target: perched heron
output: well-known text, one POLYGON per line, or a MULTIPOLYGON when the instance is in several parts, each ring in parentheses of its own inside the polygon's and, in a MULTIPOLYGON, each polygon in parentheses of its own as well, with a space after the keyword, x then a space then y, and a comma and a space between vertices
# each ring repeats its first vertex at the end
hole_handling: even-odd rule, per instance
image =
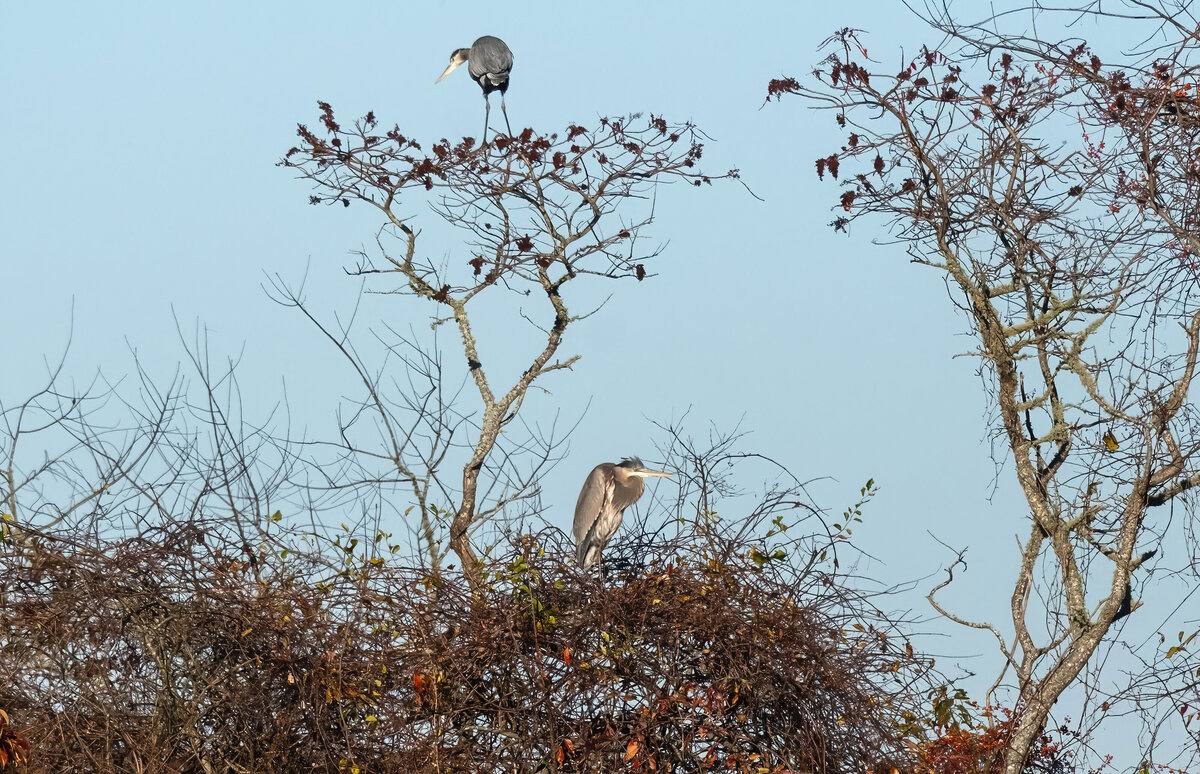
POLYGON ((486 145, 486 138, 490 113, 490 93, 498 90, 501 94, 501 105, 509 135, 513 134, 507 117, 504 96, 509 84, 509 78, 513 63, 513 54, 506 44, 499 38, 485 35, 477 39, 470 48, 459 48, 450 55, 450 63, 435 83, 440 81, 461 64, 468 62, 468 71, 472 79, 481 86, 485 100, 485 126, 482 144, 486 145))
POLYGON ((635 503, 644 493, 644 477, 670 477, 670 473, 646 468, 638 457, 624 459, 619 463, 604 463, 597 466, 590 473, 579 495, 574 516, 573 532, 577 545, 577 558, 580 565, 586 569, 598 561, 602 551, 621 524, 624 510, 635 503))

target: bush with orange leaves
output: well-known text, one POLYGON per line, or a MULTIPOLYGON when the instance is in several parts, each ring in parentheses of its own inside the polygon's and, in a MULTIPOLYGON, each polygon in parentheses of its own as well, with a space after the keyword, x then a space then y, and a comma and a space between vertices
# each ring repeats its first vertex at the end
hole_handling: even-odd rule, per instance
POLYGON ((0 708, 0 769, 14 768, 29 757, 30 746, 27 740, 19 734, 10 726, 8 716, 4 710, 0 708))
MULTIPOLYGON (((981 708, 960 689, 952 691, 944 684, 930 693, 931 709, 922 717, 912 716, 905 719, 903 726, 910 739, 905 743, 915 762, 910 770, 914 774, 995 774, 1002 771, 1004 753, 1009 749, 1016 715, 1010 708, 985 706, 981 708)), ((1025 774, 1098 774, 1111 770, 1113 759, 1111 755, 1102 757, 1095 767, 1084 768, 1076 758, 1076 751, 1085 740, 1065 723, 1055 728, 1042 730, 1021 771, 1025 774)), ((1173 769, 1162 767, 1163 774, 1183 774, 1173 769)))

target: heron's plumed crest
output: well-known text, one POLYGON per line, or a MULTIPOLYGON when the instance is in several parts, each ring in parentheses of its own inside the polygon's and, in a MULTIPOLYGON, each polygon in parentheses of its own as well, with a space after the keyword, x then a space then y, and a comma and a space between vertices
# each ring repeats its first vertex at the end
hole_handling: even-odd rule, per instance
POLYGON ((634 456, 632 457, 623 458, 619 465, 621 467, 633 469, 641 469, 646 468, 639 457, 634 456))

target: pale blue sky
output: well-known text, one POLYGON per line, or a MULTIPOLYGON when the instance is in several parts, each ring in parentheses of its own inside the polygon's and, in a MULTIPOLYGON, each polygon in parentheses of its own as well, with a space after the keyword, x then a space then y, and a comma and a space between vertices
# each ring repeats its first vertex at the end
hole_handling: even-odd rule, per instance
MULTIPOLYGON (((210 328, 214 349, 244 354, 241 381, 251 406, 273 404, 286 381, 294 423, 320 429, 332 422, 332 404, 348 385, 317 336, 297 315, 270 302, 260 287, 268 273, 298 280, 308 267, 311 301, 321 310, 346 309, 358 286, 341 272, 349 251, 370 243, 377 225, 366 208, 310 207, 307 186, 274 164, 293 142, 296 122, 315 123, 317 99, 329 100, 344 119, 370 111, 421 141, 478 134, 483 112, 478 88, 460 73, 434 85, 452 50, 488 33, 504 38, 516 55, 507 105, 513 125, 549 131, 602 116, 644 111, 695 122, 713 138, 704 160, 715 171, 737 166, 761 203, 735 185, 661 191, 654 234, 668 244, 653 281, 610 286, 614 298, 599 314, 571 329, 566 347, 584 357, 574 370, 545 381, 550 393, 529 406, 530 418, 573 420, 591 403, 571 441, 570 455, 545 481, 551 521, 566 528, 581 480, 595 463, 637 453, 650 460, 657 431, 649 422, 689 414, 694 432, 740 424, 752 433, 744 445, 776 457, 802 478, 831 477, 811 489, 821 506, 840 512, 869 476, 882 488, 858 534, 862 547, 883 561, 863 568, 889 583, 935 573, 951 556, 928 535, 971 548, 969 580, 946 597, 978 605, 969 615, 1003 622, 1024 515, 1005 471, 993 499, 984 402, 973 360, 951 358, 972 346, 936 272, 910 265, 896 247, 872 247, 868 229, 835 236, 827 226, 837 189, 817 183, 812 160, 833 151, 832 117, 807 111, 796 98, 760 109, 769 78, 811 71, 819 42, 839 26, 866 27, 872 55, 899 65, 901 44, 911 53, 928 37, 898 2, 850 4, 782 2, 729 4, 714 12, 697 3, 124 3, 5 3, 0 12, 0 146, 6 149, 0 200, 0 259, 5 327, 2 385, 6 399, 34 383, 43 355, 57 356, 75 319, 68 371, 83 378, 98 366, 112 377, 129 371, 131 346, 151 372, 167 378, 183 355, 171 317, 210 328), (658 344, 616 346, 612 333, 645 333, 658 344)), ((989 654, 969 666, 993 675, 992 644, 960 632, 931 646, 955 655, 989 654)), ((427 309, 392 297, 367 308, 398 326, 423 325, 427 309)), ((492 361, 506 360, 502 335, 484 336, 492 361)), ((429 252, 456 255, 450 242, 429 252)))

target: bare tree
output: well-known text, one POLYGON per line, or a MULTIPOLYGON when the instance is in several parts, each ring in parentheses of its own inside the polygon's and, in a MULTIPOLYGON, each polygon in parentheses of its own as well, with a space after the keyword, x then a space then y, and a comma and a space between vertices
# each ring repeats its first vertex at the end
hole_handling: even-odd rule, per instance
MULTIPOLYGON (((1163 548, 1190 539, 1192 512, 1183 494, 1200 482, 1196 461, 1200 438, 1190 394, 1200 342, 1200 299, 1195 255, 1200 254, 1200 116, 1195 99, 1197 43, 1195 21, 1164 5, 1128 2, 1129 16, 1156 20, 1148 50, 1112 65, 1118 55, 1091 49, 1085 40, 1045 41, 1050 18, 1041 18, 1042 35, 998 35, 1006 15, 977 26, 958 25, 940 5, 928 13, 941 43, 922 48, 896 72, 871 59, 857 30, 844 29, 827 41, 832 51, 807 81, 773 80, 768 97, 790 92, 831 113, 847 139, 815 162, 817 177, 840 182, 838 230, 865 218, 882 220, 915 263, 942 272, 956 304, 970 322, 1003 465, 1011 467, 1030 512, 1011 597, 1011 641, 1002 627, 944 607, 933 590, 928 599, 941 614, 962 625, 991 632, 1016 682, 1018 715, 1003 753, 1002 772, 1020 773, 1058 698, 1079 678, 1099 672, 1096 655, 1119 622, 1142 607, 1139 591, 1155 573, 1164 571, 1163 548), (1177 503, 1186 514, 1184 529, 1169 515, 1177 503)), ((1074 14, 1098 13, 1101 4, 1088 4, 1074 14)))
MULTIPOLYGON (((453 324, 461 346, 459 358, 478 394, 475 411, 462 414, 439 396, 442 364, 408 344, 405 364, 422 379, 417 395, 437 395, 438 405, 431 415, 425 402, 417 407, 418 425, 399 419, 380 391, 378 377, 349 346, 343 329, 329 334, 363 379, 367 395, 362 406, 373 414, 384 438, 383 446, 367 445, 344 432, 343 459, 372 457, 392 470, 378 474, 408 485, 416 497, 421 540, 435 573, 445 544, 458 556, 464 573, 478 591, 482 582, 471 533, 510 504, 530 496, 539 467, 550 458, 555 439, 539 439, 539 462, 522 471, 517 456, 504 451, 502 435, 516 417, 535 382, 556 371, 569 369, 580 356, 559 354, 568 328, 594 310, 571 311, 563 290, 581 278, 645 279, 658 250, 646 242, 658 185, 674 182, 702 185, 713 181, 698 169, 703 137, 691 124, 670 125, 660 117, 603 119, 595 130, 573 125, 562 134, 543 136, 527 130, 479 149, 470 138, 456 145, 443 140, 424 153, 420 145, 397 130, 381 131, 372 113, 343 130, 329 105, 321 102, 321 132, 299 127, 300 144, 280 162, 314 184, 313 203, 366 203, 378 209, 383 221, 374 258, 363 253, 351 272, 378 283, 375 291, 411 296, 430 303, 432 325, 453 324), (481 296, 503 289, 540 306, 540 311, 521 311, 533 333, 529 357, 514 380, 501 387, 495 382, 500 365, 481 350, 471 314, 481 296), (430 258, 418 227, 414 203, 423 200, 463 241, 445 262, 430 258), (456 484, 440 472, 460 434, 468 436, 456 484), (429 497, 432 481, 448 505, 443 513, 429 497), (443 545, 435 527, 448 521, 448 537, 443 545)), ((283 301, 301 305, 299 295, 277 285, 283 301)))

